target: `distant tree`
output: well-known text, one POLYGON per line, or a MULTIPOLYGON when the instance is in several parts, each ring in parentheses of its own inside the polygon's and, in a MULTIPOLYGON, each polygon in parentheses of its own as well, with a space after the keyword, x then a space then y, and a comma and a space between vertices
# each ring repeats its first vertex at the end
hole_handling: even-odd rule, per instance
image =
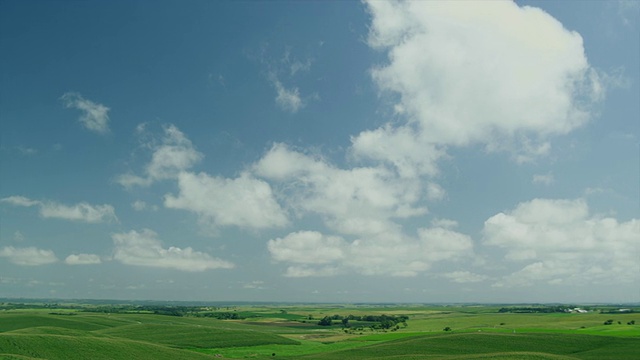
POLYGON ((451 328, 447 326, 448 327, 446 327, 442 330, 447 332, 449 331, 453 331, 452 330, 451 328))
POLYGON ((332 324, 332 318, 329 316, 325 316, 325 317, 321 319, 318 323, 318 325, 323 326, 331 326, 332 324))
POLYGON ((348 324, 349 320, 348 318, 344 318, 340 321, 342 321, 343 327, 347 327, 349 326, 348 324))

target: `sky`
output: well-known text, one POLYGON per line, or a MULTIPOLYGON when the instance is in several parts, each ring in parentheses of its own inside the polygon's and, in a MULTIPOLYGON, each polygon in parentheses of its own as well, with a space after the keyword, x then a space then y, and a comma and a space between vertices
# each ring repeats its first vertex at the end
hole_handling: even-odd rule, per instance
POLYGON ((474 1, 363 2, 155 1, 28 1, 0 0, 0 297, 91 299, 224 301, 461 303, 602 302, 640 302, 640 1, 474 1))

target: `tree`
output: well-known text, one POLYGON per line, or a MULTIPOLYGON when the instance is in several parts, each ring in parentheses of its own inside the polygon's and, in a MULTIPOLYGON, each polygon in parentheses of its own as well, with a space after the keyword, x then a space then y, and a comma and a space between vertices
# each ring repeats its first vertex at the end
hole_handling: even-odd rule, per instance
POLYGON ((348 326, 349 319, 347 318, 343 318, 342 321, 343 327, 348 327, 349 325, 348 326))
POLYGON ((318 325, 323 326, 331 326, 332 324, 332 320, 330 316, 325 316, 325 317, 321 319, 318 323, 318 325))
POLYGON ((451 331, 453 330, 451 328, 447 326, 447 327, 444 328, 443 331, 448 331, 446 332, 451 331))

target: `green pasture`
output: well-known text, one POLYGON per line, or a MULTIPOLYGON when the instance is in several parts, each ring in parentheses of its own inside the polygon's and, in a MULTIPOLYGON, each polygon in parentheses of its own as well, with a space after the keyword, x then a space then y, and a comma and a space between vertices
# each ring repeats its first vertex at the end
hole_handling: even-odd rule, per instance
POLYGON ((640 348, 640 312, 620 313, 499 313, 500 307, 477 306, 305 305, 236 306, 221 311, 234 311, 242 316, 243 320, 223 320, 200 316, 197 312, 187 316, 171 316, 146 313, 95 313, 72 310, 33 311, 29 309, 0 311, 0 359, 156 359, 273 358, 304 359, 625 359, 636 359, 640 348), (408 315, 407 326, 385 330, 368 328, 367 322, 352 321, 348 330, 338 320, 331 326, 318 326, 318 320, 325 316, 341 315, 345 317, 350 314, 355 316, 376 315, 408 315), (612 320, 610 325, 603 325, 608 320, 612 320))
POLYGON ((640 347, 640 338, 609 337, 588 335, 560 334, 511 334, 489 333, 462 333, 458 334, 426 335, 389 341, 359 348, 301 356, 300 359, 419 359, 453 359, 506 358, 528 359, 532 358, 549 359, 563 358, 578 359, 637 359, 637 351, 640 347))

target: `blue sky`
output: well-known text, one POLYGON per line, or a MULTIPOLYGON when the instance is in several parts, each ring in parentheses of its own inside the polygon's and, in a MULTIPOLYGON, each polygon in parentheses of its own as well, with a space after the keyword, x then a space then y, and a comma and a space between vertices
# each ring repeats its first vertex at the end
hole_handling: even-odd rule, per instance
POLYGON ((640 129, 639 2, 290 2, 0 1, 0 295, 9 297, 344 302, 640 302, 640 129))

